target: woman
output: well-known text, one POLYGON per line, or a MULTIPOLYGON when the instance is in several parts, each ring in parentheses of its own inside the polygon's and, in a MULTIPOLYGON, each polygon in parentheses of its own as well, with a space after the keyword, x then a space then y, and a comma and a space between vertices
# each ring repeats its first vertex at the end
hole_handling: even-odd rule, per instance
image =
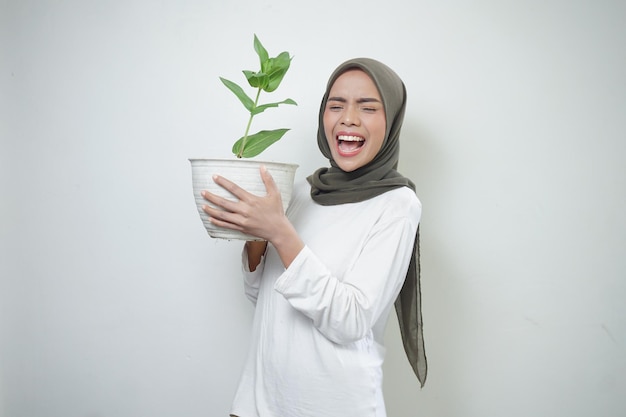
POLYGON ((426 369, 419 310, 418 229, 421 207, 412 183, 395 171, 399 153, 399 138, 406 102, 404 83, 390 68, 375 60, 360 58, 344 62, 331 76, 321 104, 317 146, 330 162, 330 168, 321 168, 295 188, 293 199, 286 214, 282 210, 280 195, 268 171, 260 169, 268 194, 263 197, 253 196, 226 179, 216 176, 215 182, 239 198, 239 202, 230 202, 206 191, 205 198, 224 210, 204 207, 214 224, 260 237, 263 242, 246 242, 243 254, 246 294, 256 305, 250 350, 231 411, 232 415, 243 417, 382 417, 386 415, 382 392, 383 337, 388 315, 395 301, 406 350, 413 368, 423 384, 426 369))

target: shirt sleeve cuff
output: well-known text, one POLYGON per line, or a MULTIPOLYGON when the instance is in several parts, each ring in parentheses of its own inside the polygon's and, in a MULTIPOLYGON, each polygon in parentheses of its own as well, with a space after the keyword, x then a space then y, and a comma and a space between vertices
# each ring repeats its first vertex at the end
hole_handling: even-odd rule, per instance
POLYGON ((297 279, 300 274, 300 272, 304 265, 306 260, 310 257, 311 253, 312 253, 306 244, 303 248, 285 271, 278 278, 274 286, 275 290, 281 293, 285 293, 289 287, 291 282, 297 279))

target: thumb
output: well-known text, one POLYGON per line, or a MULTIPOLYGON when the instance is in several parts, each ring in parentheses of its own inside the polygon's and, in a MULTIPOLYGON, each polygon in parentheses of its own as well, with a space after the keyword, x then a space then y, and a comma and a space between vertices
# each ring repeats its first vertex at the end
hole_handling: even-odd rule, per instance
POLYGON ((278 187, 277 186, 271 174, 263 164, 260 168, 261 176, 267 192, 269 194, 274 194, 279 193, 278 187))

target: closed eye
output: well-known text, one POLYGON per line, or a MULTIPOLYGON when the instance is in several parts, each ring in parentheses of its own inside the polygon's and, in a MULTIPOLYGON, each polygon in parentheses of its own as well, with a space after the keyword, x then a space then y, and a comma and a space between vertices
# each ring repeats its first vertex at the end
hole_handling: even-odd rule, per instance
POLYGON ((328 99, 327 104, 327 109, 331 110, 332 111, 336 111, 341 110, 346 102, 346 100, 341 98, 336 97, 332 97, 328 99))

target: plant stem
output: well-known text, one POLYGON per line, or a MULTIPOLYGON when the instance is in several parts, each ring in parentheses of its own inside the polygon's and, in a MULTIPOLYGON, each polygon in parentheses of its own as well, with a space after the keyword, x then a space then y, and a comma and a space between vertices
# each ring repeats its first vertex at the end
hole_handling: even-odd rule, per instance
POLYGON ((255 100, 254 105, 251 111, 250 110, 250 115, 242 141, 240 149, 237 155, 237 158, 242 158, 243 154, 246 144, 249 132, 254 115, 254 110, 256 109, 262 89, 263 88, 259 87, 257 93, 255 100))

